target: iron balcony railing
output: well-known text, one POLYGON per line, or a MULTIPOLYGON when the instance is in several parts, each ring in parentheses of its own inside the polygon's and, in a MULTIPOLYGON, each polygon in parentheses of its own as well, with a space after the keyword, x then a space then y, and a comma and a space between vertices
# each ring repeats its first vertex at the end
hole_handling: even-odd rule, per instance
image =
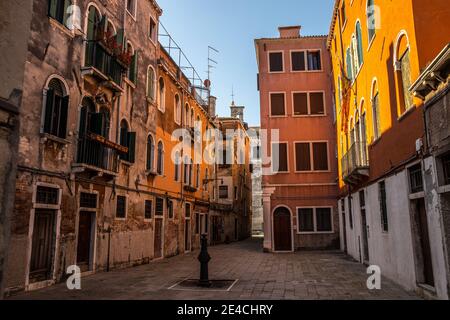
POLYGON ((369 168, 369 163, 367 154, 366 145, 364 142, 355 142, 350 148, 347 153, 341 158, 342 175, 345 181, 346 177, 347 178, 359 169, 365 169, 369 168))
POLYGON ((97 140, 92 138, 90 134, 86 134, 86 135, 80 138, 78 144, 77 163, 91 166, 105 170, 111 172, 118 173, 119 154, 118 150, 112 147, 108 146, 101 142, 97 140))
POLYGON ((112 54, 108 53, 106 49, 97 41, 87 41, 86 46, 86 52, 85 67, 93 67, 95 68, 109 78, 115 83, 120 86, 122 81, 122 75, 125 69, 121 63, 112 54))

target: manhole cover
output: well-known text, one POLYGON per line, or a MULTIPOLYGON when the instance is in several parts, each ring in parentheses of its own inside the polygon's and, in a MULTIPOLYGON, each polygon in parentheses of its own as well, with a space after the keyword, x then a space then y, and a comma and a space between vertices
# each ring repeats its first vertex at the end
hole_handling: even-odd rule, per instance
POLYGON ((199 280, 195 279, 186 279, 168 288, 169 290, 173 290, 196 291, 230 291, 235 284, 238 280, 210 280, 212 286, 208 287, 200 287, 198 284, 199 280))

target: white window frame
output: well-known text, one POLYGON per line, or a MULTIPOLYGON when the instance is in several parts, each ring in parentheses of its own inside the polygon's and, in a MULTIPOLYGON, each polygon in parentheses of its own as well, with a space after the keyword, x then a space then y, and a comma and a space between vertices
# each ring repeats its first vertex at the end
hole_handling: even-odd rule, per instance
POLYGON ((114 206, 114 220, 121 221, 126 221, 128 214, 128 195, 126 194, 117 194, 115 199, 114 206), (125 197, 125 217, 117 217, 117 200, 119 196, 125 197))
POLYGON ((269 111, 268 109, 269 114, 269 118, 284 118, 288 117, 287 97, 287 95, 286 91, 280 91, 278 92, 274 91, 272 92, 273 91, 269 92, 269 111), (272 115, 272 103, 271 98, 273 94, 283 94, 284 96, 284 115, 272 115))
POLYGON ((138 20, 136 19, 137 5, 137 0, 132 0, 133 2, 133 11, 135 12, 130 12, 128 9, 128 0, 125 0, 125 4, 126 12, 131 16, 134 21, 138 20))
POLYGON ((272 174, 286 174, 290 173, 290 156, 289 149, 290 149, 289 145, 289 141, 283 141, 273 142, 272 140, 271 145, 271 150, 270 156, 271 164, 270 169, 272 174), (275 144, 286 144, 287 162, 287 171, 280 171, 274 172, 273 163, 273 145, 275 144))
POLYGON ((330 152, 329 148, 330 144, 328 140, 315 140, 303 141, 295 140, 297 141, 293 141, 294 163, 294 169, 296 174, 313 173, 327 173, 331 172, 330 161, 330 152), (296 159, 296 144, 301 144, 299 143, 304 144, 308 143, 309 144, 310 156, 310 164, 311 170, 307 171, 298 171, 296 165, 297 164, 296 159), (315 143, 326 143, 327 147, 327 160, 328 170, 314 170, 314 163, 313 144, 315 143))
POLYGON ((285 62, 284 51, 282 50, 273 50, 267 52, 267 62, 268 70, 267 70, 269 74, 280 74, 285 73, 286 69, 285 62), (273 53, 281 53, 282 55, 282 71, 271 71, 270 58, 270 54, 273 53))
POLYGON ((334 229, 334 219, 333 214, 334 208, 331 206, 297 206, 296 209, 296 216, 297 222, 296 227, 297 231, 296 233, 301 235, 316 234, 332 234, 335 232, 334 229), (299 209, 313 209, 313 221, 314 231, 300 231, 299 209), (331 229, 331 231, 317 231, 317 209, 330 209, 331 229))
POLYGON ((292 117, 296 117, 300 118, 305 117, 325 117, 329 114, 327 114, 326 93, 324 90, 317 90, 315 91, 292 91, 291 93, 292 109, 292 117), (306 93, 307 95, 307 108, 308 114, 304 115, 296 115, 295 112, 295 104, 294 95, 298 93, 306 93), (323 99, 324 113, 322 114, 312 114, 311 111, 311 102, 310 95, 313 93, 322 93, 323 95, 323 99))

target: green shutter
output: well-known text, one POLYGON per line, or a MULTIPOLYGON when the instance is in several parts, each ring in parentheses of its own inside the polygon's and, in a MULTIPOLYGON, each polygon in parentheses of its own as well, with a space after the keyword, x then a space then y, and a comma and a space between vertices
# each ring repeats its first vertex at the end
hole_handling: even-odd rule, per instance
POLYGON ((95 19, 96 15, 96 10, 94 6, 91 6, 89 10, 88 22, 87 35, 87 40, 90 41, 94 40, 95 19))
POLYGON ((136 133, 134 132, 129 132, 127 136, 128 136, 128 149, 129 147, 128 156, 128 160, 130 163, 134 163, 135 161, 135 149, 136 137, 136 133))
POLYGON ((132 58, 132 60, 130 66, 130 76, 129 78, 135 85, 137 81, 138 58, 138 50, 136 50, 132 58))
MULTIPOLYGON (((68 13, 68 9, 72 4, 71 5, 71 0, 64 0, 64 11, 62 15, 63 16, 63 20, 62 22, 66 27, 70 27, 70 25, 68 23, 69 21, 68 20, 71 14, 68 13)), ((71 21, 70 21, 71 24, 73 22, 71 21)))
POLYGON ((49 0, 48 15, 51 17, 56 19, 57 11, 58 0, 49 0))
POLYGON ((58 133, 58 137, 62 138, 66 138, 67 128, 68 109, 69 103, 69 96, 66 96, 62 98, 61 102, 61 106, 59 124, 58 133))
POLYGON ((44 118, 44 132, 47 133, 51 133, 52 119, 54 104, 54 100, 55 94, 53 89, 49 89, 47 90, 46 101, 46 106, 44 118))
POLYGON ((103 40, 105 36, 105 34, 107 30, 108 22, 108 18, 106 14, 104 14, 99 24, 97 31, 98 32, 97 36, 97 40, 103 40))

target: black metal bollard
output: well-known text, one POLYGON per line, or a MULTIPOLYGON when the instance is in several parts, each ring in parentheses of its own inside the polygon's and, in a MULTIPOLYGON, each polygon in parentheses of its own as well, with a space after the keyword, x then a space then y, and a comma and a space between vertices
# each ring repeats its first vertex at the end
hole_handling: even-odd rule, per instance
POLYGON ((201 250, 198 259, 200 262, 200 275, 199 286, 204 287, 209 287, 211 286, 211 282, 209 281, 208 264, 211 259, 210 255, 208 254, 207 247, 207 237, 204 233, 201 237, 201 250))

